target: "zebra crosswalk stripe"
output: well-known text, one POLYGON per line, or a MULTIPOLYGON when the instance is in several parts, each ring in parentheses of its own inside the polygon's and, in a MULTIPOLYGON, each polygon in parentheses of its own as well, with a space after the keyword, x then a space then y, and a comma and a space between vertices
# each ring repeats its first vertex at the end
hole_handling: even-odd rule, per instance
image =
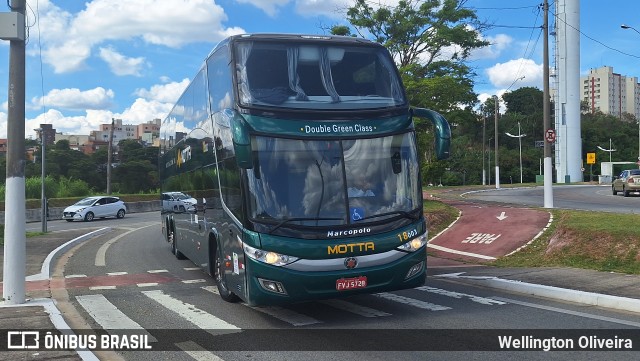
POLYGON ((338 309, 356 314, 365 317, 373 317, 390 316, 391 314, 378 310, 364 306, 358 305, 347 301, 336 299, 329 299, 331 300, 319 301, 322 303, 338 309))
POLYGON ((101 294, 93 294, 91 295, 80 295, 75 297, 77 301, 102 328, 108 331, 113 330, 139 330, 148 335, 150 341, 154 342, 157 340, 152 336, 140 325, 131 319, 121 311, 101 294))
POLYGON ((192 341, 185 341, 187 342, 176 343, 176 346, 182 350, 186 353, 191 357, 197 361, 224 361, 213 353, 204 349, 203 347, 192 341))
POLYGON ((180 316, 202 329, 207 330, 217 330, 221 329, 230 330, 239 330, 238 327, 214 316, 188 303, 179 300, 167 294, 160 290, 154 290, 150 291, 142 291, 143 294, 166 308, 176 313, 180 316))
POLYGON ((416 307, 433 311, 439 311, 452 309, 449 307, 435 304, 415 299, 395 294, 389 293, 379 293, 374 295, 383 298, 389 300, 416 307))
POLYGON ((467 298, 474 302, 480 303, 486 305, 503 305, 508 303, 497 300, 468 294, 455 292, 437 288, 426 286, 422 286, 414 289, 418 290, 428 292, 459 299, 463 298, 467 298))
POLYGON ((294 326, 302 326, 320 323, 323 323, 316 319, 285 308, 280 307, 276 306, 269 306, 267 307, 253 307, 253 309, 272 316, 290 324, 294 326))

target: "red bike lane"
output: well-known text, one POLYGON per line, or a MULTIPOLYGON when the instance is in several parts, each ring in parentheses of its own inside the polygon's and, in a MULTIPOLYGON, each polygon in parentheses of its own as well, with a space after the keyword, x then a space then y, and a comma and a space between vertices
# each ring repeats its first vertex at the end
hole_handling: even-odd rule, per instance
POLYGON ((475 203, 460 201, 440 200, 462 211, 460 217, 448 228, 437 235, 433 235, 428 244, 429 253, 437 257, 477 262, 486 262, 511 253, 535 239, 550 224, 551 214, 546 211, 527 208, 515 208, 506 206, 475 203))

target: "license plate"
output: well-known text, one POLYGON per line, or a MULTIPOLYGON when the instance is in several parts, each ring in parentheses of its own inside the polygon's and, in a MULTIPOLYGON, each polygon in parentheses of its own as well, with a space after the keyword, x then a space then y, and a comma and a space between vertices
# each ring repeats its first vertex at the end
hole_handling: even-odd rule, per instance
POLYGON ((364 288, 367 286, 367 276, 358 276, 360 277, 348 278, 344 278, 336 280, 336 290, 339 291, 364 288))

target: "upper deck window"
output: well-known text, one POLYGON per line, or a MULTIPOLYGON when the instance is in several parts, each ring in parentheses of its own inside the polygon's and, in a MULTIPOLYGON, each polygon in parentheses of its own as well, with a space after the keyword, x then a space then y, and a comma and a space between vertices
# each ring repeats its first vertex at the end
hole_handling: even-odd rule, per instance
POLYGON ((353 46, 338 44, 315 44, 260 42, 240 42, 236 48, 237 78, 240 103, 245 106, 259 106, 306 109, 335 109, 339 110, 370 109, 399 106, 406 103, 402 87, 392 60, 387 52, 381 47, 353 46))

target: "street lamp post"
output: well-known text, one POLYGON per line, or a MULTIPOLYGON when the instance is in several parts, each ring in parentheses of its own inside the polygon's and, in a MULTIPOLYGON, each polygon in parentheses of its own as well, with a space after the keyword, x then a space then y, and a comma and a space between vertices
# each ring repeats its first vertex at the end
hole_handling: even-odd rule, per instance
POLYGON ((45 193, 45 159, 46 141, 43 128, 38 128, 34 130, 39 133, 40 140, 41 144, 41 214, 42 232, 45 233, 47 232, 47 201, 45 193))
POLYGON ((519 143, 519 147, 520 167, 520 182, 522 185, 523 181, 523 176, 522 155, 522 149, 521 142, 522 138, 526 136, 526 134, 521 134, 521 131, 520 122, 518 122, 518 135, 513 135, 507 132, 508 133, 504 133, 510 137, 517 138, 518 138, 519 143))
POLYGON ((486 128, 486 114, 483 114, 483 130, 482 151, 482 186, 486 185, 485 160, 485 154, 486 156, 485 148, 486 128))
POLYGON ((494 112, 495 134, 495 150, 494 148, 495 154, 494 160, 495 162, 495 188, 498 189, 500 188, 499 160, 498 153, 498 120, 499 104, 499 100, 497 95, 493 95, 495 109, 494 112))
POLYGON ((616 149, 613 149, 612 146, 612 141, 610 137, 610 144, 609 149, 605 149, 598 145, 597 148, 601 150, 609 153, 609 157, 610 171, 610 176, 613 177, 613 173, 612 156, 611 158, 612 152, 616 151, 616 149))
MULTIPOLYGON (((640 119, 638 122, 638 160, 640 166, 640 119)), ((634 31, 639 34, 640 34, 640 31, 639 31, 635 28, 631 26, 623 24, 621 24, 621 28, 627 30, 625 29, 630 29, 634 31)))

